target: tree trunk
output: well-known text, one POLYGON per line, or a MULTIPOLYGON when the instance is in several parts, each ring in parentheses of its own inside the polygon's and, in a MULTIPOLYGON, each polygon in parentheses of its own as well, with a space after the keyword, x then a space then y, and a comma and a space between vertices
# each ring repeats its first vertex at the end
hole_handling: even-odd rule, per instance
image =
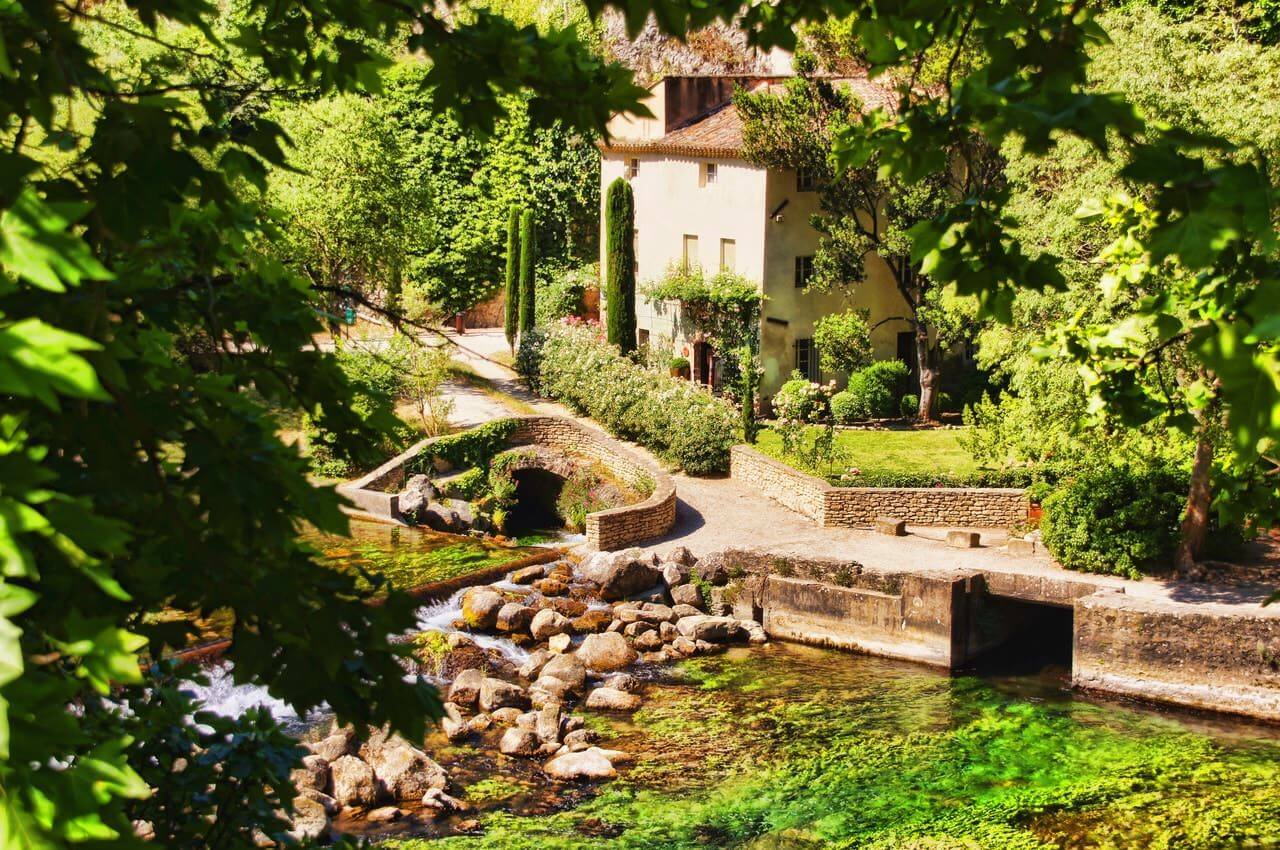
POLYGON ((1201 422, 1193 463, 1185 513, 1180 528, 1180 538, 1175 558, 1175 565, 1180 575, 1188 578, 1196 576, 1199 572, 1196 561, 1201 552, 1208 528, 1211 493, 1210 476, 1214 452, 1214 446, 1209 438, 1207 423, 1201 422))
POLYGON ((936 351, 930 342, 927 325, 918 322, 915 327, 915 337, 918 373, 919 377, 919 405, 917 415, 918 421, 927 422, 934 420, 937 406, 937 391, 940 375, 937 363, 936 351))

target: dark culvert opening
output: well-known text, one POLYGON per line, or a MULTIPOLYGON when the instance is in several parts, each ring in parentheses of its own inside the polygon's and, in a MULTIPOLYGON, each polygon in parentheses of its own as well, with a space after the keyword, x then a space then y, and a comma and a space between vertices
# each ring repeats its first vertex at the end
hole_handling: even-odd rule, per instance
POLYGON ((986 597, 977 622, 979 638, 984 649, 973 660, 973 670, 981 675, 1002 676, 1021 676, 1041 673, 1069 677, 1071 669, 1073 640, 1073 612, 1071 608, 1012 599, 986 597))
POLYGON ((507 519, 508 533, 516 534, 563 527, 564 522, 557 512, 557 501, 565 483, 563 478, 545 470, 530 468, 512 472, 512 478, 516 486, 515 505, 507 519))

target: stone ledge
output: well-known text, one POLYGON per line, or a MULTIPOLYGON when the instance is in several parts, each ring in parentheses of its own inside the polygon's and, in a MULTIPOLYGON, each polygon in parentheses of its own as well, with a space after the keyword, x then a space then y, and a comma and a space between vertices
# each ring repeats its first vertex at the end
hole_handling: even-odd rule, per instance
POLYGON ((1010 527, 1025 520, 1030 506, 1025 490, 1016 488, 911 488, 837 487, 818 477, 797 470, 746 445, 737 445, 731 449, 731 478, 759 491, 775 502, 812 519, 823 527, 870 527, 879 516, 890 516, 913 525, 981 527, 1010 527))

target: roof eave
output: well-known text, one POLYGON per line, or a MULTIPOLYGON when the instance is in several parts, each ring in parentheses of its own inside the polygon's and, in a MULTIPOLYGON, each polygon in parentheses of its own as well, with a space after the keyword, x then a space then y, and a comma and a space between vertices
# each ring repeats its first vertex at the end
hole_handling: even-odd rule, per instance
POLYGON ((658 141, 646 141, 640 142, 616 141, 609 144, 598 140, 597 147, 605 154, 623 154, 628 153, 665 154, 698 158, 727 159, 744 159, 741 147, 734 146, 692 145, 675 145, 658 141))

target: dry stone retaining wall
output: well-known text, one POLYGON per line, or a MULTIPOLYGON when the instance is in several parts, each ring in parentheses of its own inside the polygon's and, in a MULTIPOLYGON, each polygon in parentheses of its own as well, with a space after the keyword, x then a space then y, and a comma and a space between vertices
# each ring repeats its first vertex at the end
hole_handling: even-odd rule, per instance
POLYGON ((731 450, 731 477, 825 527, 854 527, 871 525, 877 517, 893 517, 914 525, 1007 528, 1026 521, 1029 503, 1025 490, 1013 488, 922 488, 834 487, 821 478, 801 472, 745 445, 738 445, 731 450))
MULTIPOLYGON (((604 550, 623 549, 666 534, 675 522, 676 495, 674 482, 666 472, 603 433, 565 417, 537 415, 516 417, 517 427, 507 441, 508 446, 539 446, 599 462, 610 474, 634 487, 652 491, 651 495, 639 503, 595 512, 586 517, 586 538, 593 548, 604 550)), ((339 487, 340 492, 366 513, 390 519, 399 519, 398 496, 385 490, 392 486, 403 486, 406 465, 435 440, 424 440, 362 478, 339 487)))

